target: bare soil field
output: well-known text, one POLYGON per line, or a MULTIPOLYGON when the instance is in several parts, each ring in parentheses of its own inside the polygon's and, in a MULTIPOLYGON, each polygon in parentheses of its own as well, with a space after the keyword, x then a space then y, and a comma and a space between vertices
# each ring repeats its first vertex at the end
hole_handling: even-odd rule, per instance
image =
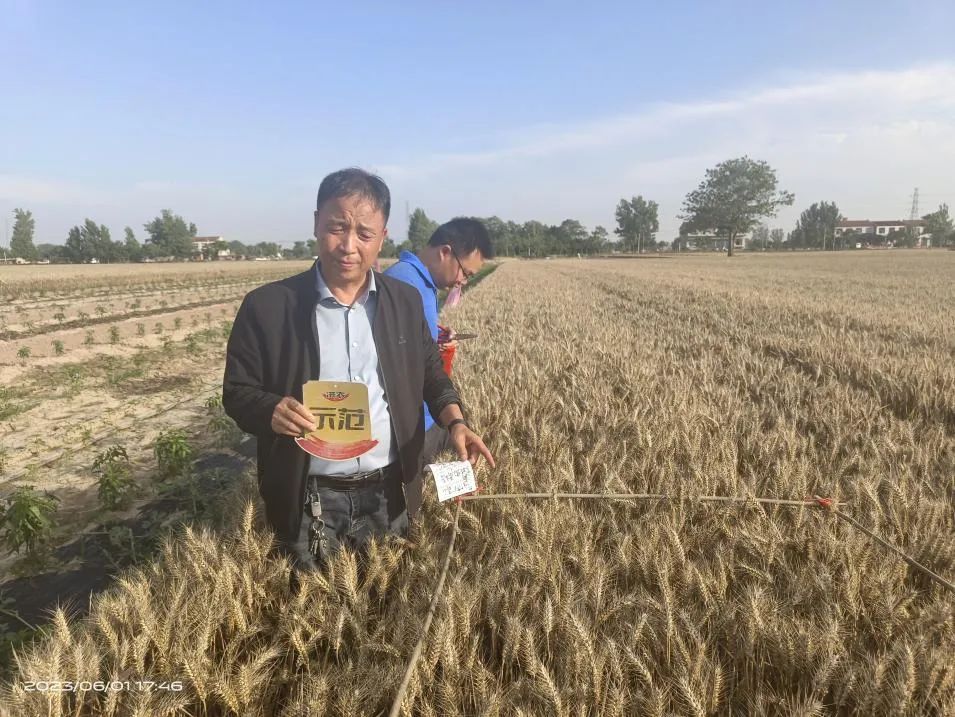
MULTIPOLYGON (((230 324, 243 295, 256 286, 307 269, 308 262, 238 262, 234 263, 0 267, 0 293, 11 297, 0 307, 0 496, 6 496, 22 484, 55 494, 59 500, 59 531, 63 537, 81 532, 103 517, 97 498, 97 479, 92 470, 95 457, 110 445, 123 445, 140 480, 149 482, 155 440, 159 432, 188 427, 200 443, 209 441, 193 424, 209 417, 204 402, 220 394, 225 342, 230 324)), ((10 570, 16 557, 6 552, 0 557, 0 570, 10 570)), ((151 498, 147 490, 138 502, 151 498)))

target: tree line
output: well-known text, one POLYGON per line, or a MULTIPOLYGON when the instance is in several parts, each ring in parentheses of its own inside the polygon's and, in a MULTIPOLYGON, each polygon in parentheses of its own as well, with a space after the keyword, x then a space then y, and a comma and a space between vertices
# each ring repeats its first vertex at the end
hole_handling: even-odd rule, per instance
MULTIPOLYGON (((559 224, 553 225, 534 220, 519 223, 494 216, 478 217, 487 227, 497 256, 537 257, 559 255, 593 255, 607 252, 613 249, 622 249, 626 251, 653 250, 664 247, 665 242, 659 242, 654 238, 659 226, 657 203, 637 196, 629 200, 621 199, 616 210, 618 226, 613 230, 618 240, 613 240, 605 227, 598 225, 590 231, 577 219, 566 219, 559 224)), ((408 236, 407 240, 382 252, 382 256, 394 255, 404 250, 416 252, 426 245, 438 224, 427 216, 423 209, 417 207, 409 218, 408 236)))
POLYGON ((44 243, 34 245, 35 219, 30 211, 18 207, 14 212, 14 223, 9 252, 0 247, 0 255, 8 253, 11 258, 20 258, 29 261, 49 261, 53 263, 88 263, 94 260, 103 263, 116 263, 163 259, 216 259, 221 251, 228 250, 232 257, 260 257, 309 258, 313 255, 308 241, 297 241, 291 249, 285 249, 277 243, 265 241, 248 245, 238 241, 218 241, 207 244, 198 254, 193 243, 197 235, 196 225, 167 209, 162 210, 158 216, 143 226, 146 234, 141 244, 131 226, 125 227, 123 239, 114 240, 108 227, 88 218, 81 224, 71 228, 63 245, 44 243))
MULTIPOLYGON (((743 157, 724 162, 709 170, 698 188, 687 195, 683 205, 681 235, 684 239, 691 234, 725 238, 731 255, 735 238, 754 230, 762 217, 774 216, 780 206, 792 204, 794 197, 790 192, 778 190, 775 171, 765 162, 743 157)), ((604 253, 611 250, 640 253, 659 250, 668 244, 656 238, 659 227, 659 204, 640 195, 619 200, 615 210, 616 240, 612 241, 606 229, 600 225, 589 231, 576 219, 566 219, 558 225, 547 225, 535 220, 520 224, 495 217, 484 218, 498 255, 507 256, 583 255, 604 253)), ((416 251, 424 245, 437 225, 419 207, 410 218, 408 240, 396 248, 416 251)), ((679 236, 670 246, 679 248, 679 236)))
MULTIPOLYGON (((659 228, 659 204, 640 195, 620 199, 615 210, 614 240, 603 225, 589 230, 579 221, 570 217, 555 225, 533 220, 519 223, 494 216, 480 218, 486 225, 498 255, 528 257, 559 255, 592 255, 615 251, 640 253, 662 249, 705 248, 718 242, 726 246, 731 256, 738 236, 749 235, 749 250, 850 249, 860 242, 869 245, 914 246, 919 237, 912 226, 885 234, 861 234, 850 232, 837 235, 836 228, 843 218, 835 202, 816 202, 802 212, 793 230, 787 234, 780 228, 769 229, 762 221, 795 202, 793 193, 779 189, 775 171, 767 162, 744 157, 725 161, 708 170, 699 186, 688 193, 682 205, 680 235, 668 243, 657 239, 659 228)), ((106 262, 138 261, 166 257, 182 259, 195 257, 196 226, 167 209, 144 226, 146 238, 141 245, 130 227, 125 228, 123 241, 112 241, 108 228, 89 219, 70 230, 65 245, 33 244, 34 221, 31 212, 17 208, 10 254, 27 260, 48 259, 52 261, 87 262, 93 259, 106 262)), ((214 259, 225 248, 234 256, 304 258, 312 257, 313 241, 296 241, 291 249, 283 249, 274 241, 248 245, 235 241, 213 243, 203 248, 203 258, 214 259)), ((387 238, 380 256, 391 258, 404 250, 415 252, 423 248, 438 225, 419 207, 409 217, 408 238, 399 245, 387 238)), ((934 246, 955 246, 955 231, 946 203, 923 218, 926 233, 931 235, 934 246)))

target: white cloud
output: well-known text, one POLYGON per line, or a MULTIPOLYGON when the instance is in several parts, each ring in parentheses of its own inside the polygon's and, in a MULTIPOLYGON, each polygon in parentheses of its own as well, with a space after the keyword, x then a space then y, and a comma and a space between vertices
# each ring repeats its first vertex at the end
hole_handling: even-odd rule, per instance
MULTIPOLYGON (((847 216, 888 218, 907 215, 912 188, 921 187, 923 214, 943 200, 955 205, 955 63, 886 71, 842 72, 789 78, 773 86, 710 94, 686 101, 652 103, 628 112, 577 123, 514 127, 477 152, 441 152, 438 138, 431 145, 402 145, 404 154, 381 155, 373 161, 393 191, 392 235, 404 236, 404 205, 421 206, 441 221, 456 215, 496 215, 517 221, 533 219, 556 223, 567 217, 612 229, 615 204, 622 197, 641 193, 661 206, 661 238, 670 239, 679 228, 678 215, 684 196, 702 180, 705 170, 722 160, 745 154, 767 161, 776 168, 781 187, 796 193, 796 204, 769 224, 791 229, 799 212, 815 200, 834 200, 847 216)), ((38 241, 64 241, 67 229, 87 215, 120 231, 125 223, 137 228, 166 206, 198 224, 200 231, 248 241, 298 239, 309 235, 315 179, 300 180, 300 173, 278 182, 263 168, 261 175, 251 169, 244 181, 224 174, 213 181, 140 179, 122 185, 115 178, 92 182, 0 173, 0 214, 20 205, 36 210, 38 241)))
POLYGON ((706 168, 726 158, 745 154, 766 160, 777 169, 780 185, 797 193, 796 205, 770 224, 790 228, 802 207, 822 199, 835 200, 846 214, 882 212, 888 216, 901 215, 913 187, 932 188, 934 196, 955 195, 951 162, 955 154, 955 64, 941 64, 895 71, 869 71, 800 78, 781 85, 686 102, 654 104, 633 113, 598 119, 571 126, 544 126, 519 129, 502 138, 497 148, 472 153, 430 154, 417 161, 383 167, 384 176, 417 204, 444 210, 446 215, 465 213, 494 213, 518 220, 537 218, 554 222, 571 215, 589 224, 612 225, 614 204, 620 197, 640 193, 661 204, 661 239, 673 236, 679 225, 678 215, 684 195, 701 181, 706 168))

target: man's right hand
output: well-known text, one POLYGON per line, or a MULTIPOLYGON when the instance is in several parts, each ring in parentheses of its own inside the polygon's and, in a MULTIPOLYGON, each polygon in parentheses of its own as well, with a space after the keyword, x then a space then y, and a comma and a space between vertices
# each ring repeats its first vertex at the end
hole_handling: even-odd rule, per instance
POLYGON ((276 434, 300 437, 305 433, 315 430, 314 417, 304 405, 292 396, 285 396, 276 406, 271 417, 271 428, 276 434))

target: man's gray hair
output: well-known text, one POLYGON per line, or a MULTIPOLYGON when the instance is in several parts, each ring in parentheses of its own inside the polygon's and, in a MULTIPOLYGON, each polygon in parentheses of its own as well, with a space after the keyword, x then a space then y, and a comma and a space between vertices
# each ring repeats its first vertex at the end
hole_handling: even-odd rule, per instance
POLYGON ((325 202, 339 198, 356 196, 361 197, 371 202, 375 208, 381 211, 387 224, 390 212, 390 192, 386 184, 380 177, 359 168, 352 167, 334 172, 326 176, 322 181, 318 191, 316 207, 319 211, 325 202))

